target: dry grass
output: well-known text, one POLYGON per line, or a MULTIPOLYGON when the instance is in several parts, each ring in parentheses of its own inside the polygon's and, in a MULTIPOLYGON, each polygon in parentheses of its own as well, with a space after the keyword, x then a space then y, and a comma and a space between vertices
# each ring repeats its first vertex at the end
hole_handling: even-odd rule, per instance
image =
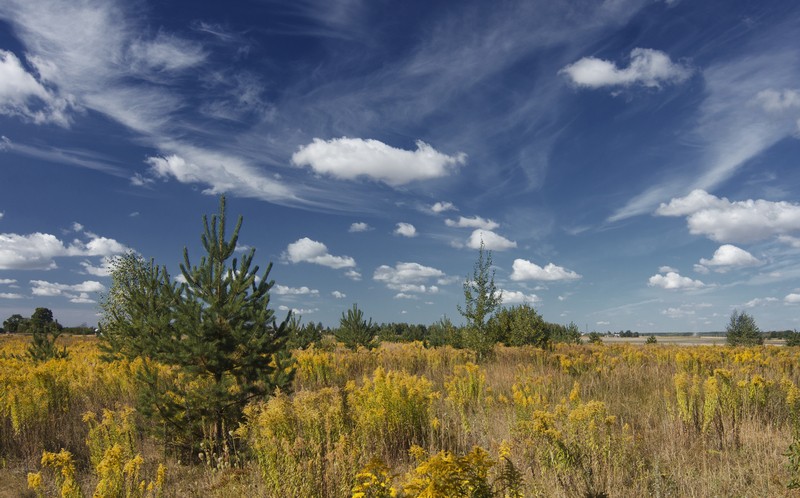
MULTIPOLYGON (((745 348, 699 345, 689 348, 659 341, 658 345, 633 344, 630 339, 608 340, 603 345, 557 346, 553 351, 498 347, 492 361, 474 367, 472 355, 448 348, 426 349, 418 344, 387 344, 373 351, 312 351, 299 354, 295 392, 305 395, 282 401, 284 407, 256 404, 240 435, 249 439, 241 444, 256 449, 268 437, 285 452, 258 459, 246 450, 213 466, 200 461, 180 462, 164 452, 159 442, 141 433, 136 444, 145 461, 143 478, 152 479, 158 462, 168 467, 163 496, 277 496, 293 489, 326 496, 344 496, 354 475, 378 455, 390 469, 391 486, 412 489, 411 473, 418 464, 431 465, 441 450, 465 456, 476 446, 483 448, 495 463, 505 454, 523 475, 525 496, 585 496, 591 488, 615 497, 662 496, 789 496, 786 450, 792 439, 792 416, 798 404, 789 392, 800 384, 800 349, 771 347, 745 348), (675 374, 696 375, 698 411, 683 419, 675 374), (327 387, 326 396, 338 397, 345 410, 326 411, 325 423, 303 416, 320 408, 302 404, 327 387), (416 461, 407 453, 413 443, 422 445, 432 461, 416 461), (303 471, 312 459, 316 474, 330 484, 317 487, 303 471), (422 411, 406 403, 406 399, 426 399, 429 406, 422 411), (713 391, 730 378, 729 391, 713 391), (585 480, 587 471, 593 472, 590 484, 585 480), (283 479, 264 480, 269 474, 283 479)), ((36 496, 27 489, 26 472, 38 470, 42 450, 58 451, 63 444, 74 454, 83 494, 90 496, 99 478, 88 460, 83 412, 133 405, 135 396, 131 365, 99 363, 94 338, 67 338, 71 358, 43 366, 10 358, 25 349, 21 338, 0 337, 0 496, 36 496), (9 394, 47 369, 60 384, 43 384, 41 399, 15 400, 9 394), (42 402, 50 385, 66 390, 56 405, 44 403, 26 411, 13 403, 42 402), (28 413, 29 420, 13 422, 12 413, 28 413)), ((499 479, 499 465, 493 466, 485 477, 489 482, 499 479)))

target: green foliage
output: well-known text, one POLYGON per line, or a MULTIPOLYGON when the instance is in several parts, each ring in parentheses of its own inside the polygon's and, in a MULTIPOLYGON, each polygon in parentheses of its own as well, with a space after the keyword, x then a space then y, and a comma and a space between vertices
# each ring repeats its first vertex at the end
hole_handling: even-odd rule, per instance
POLYGON ((753 317, 745 312, 739 312, 735 309, 732 314, 728 325, 726 329, 727 339, 728 344, 732 346, 750 346, 763 344, 763 338, 757 326, 753 317))
POLYGON ((428 327, 428 334, 427 339, 429 346, 436 347, 447 345, 457 348, 462 348, 462 337, 461 330, 453 324, 447 316, 445 316, 428 327))
POLYGON ((286 345, 287 350, 305 349, 314 344, 319 343, 322 338, 322 332, 324 328, 321 323, 317 324, 313 322, 309 322, 305 324, 301 324, 301 317, 292 314, 287 324, 288 339, 286 345))
POLYGON ((242 419, 242 411, 246 403, 272 393, 275 387, 289 385, 293 372, 285 346, 288 338, 287 319, 278 325, 270 307, 270 290, 275 283, 269 279, 271 262, 259 278, 259 267, 253 265, 254 249, 242 256, 241 261, 233 257, 242 221, 240 216, 230 239, 226 240, 225 198, 221 197, 219 214, 203 220, 204 230, 201 241, 206 253, 196 267, 190 263, 188 250, 184 248, 184 261, 180 266, 185 283, 174 284, 165 270, 132 254, 123 257, 112 268, 112 289, 103 302, 103 348, 111 354, 131 358, 141 357, 158 362, 145 361, 138 377, 145 387, 142 391, 140 412, 160 421, 173 445, 194 452, 202 440, 214 445, 217 452, 232 443, 230 433, 242 419))
POLYGON ((557 343, 581 344, 581 334, 577 325, 573 321, 568 325, 564 325, 545 322, 545 326, 549 331, 551 341, 557 343))
POLYGON ((651 335, 646 339, 645 344, 657 344, 657 338, 653 335, 651 335))
POLYGON ((364 317, 363 311, 361 311, 354 302, 352 308, 341 314, 339 327, 334 333, 335 338, 342 343, 348 348, 354 350, 359 346, 370 348, 376 346, 374 341, 377 328, 373 323, 371 317, 368 322, 364 317))
POLYGON ((68 353, 66 347, 60 349, 55 346, 55 342, 61 333, 61 327, 53 318, 52 311, 47 308, 39 308, 35 310, 28 323, 28 329, 32 334, 32 342, 28 350, 29 357, 35 361, 45 361, 49 359, 60 359, 68 357, 68 353))
POLYGON ((417 466, 410 475, 408 481, 404 486, 404 490, 410 497, 425 498, 443 497, 490 498, 494 495, 491 484, 488 479, 488 472, 496 464, 484 449, 476 447, 464 456, 459 456, 447 451, 442 451, 434 455, 430 455, 420 447, 415 446, 409 451, 417 461, 417 466))
POLYGON ((550 345, 550 335, 540 314, 531 306, 527 304, 502 309, 489 321, 489 327, 492 331, 492 335, 509 346, 515 346, 532 345, 544 349, 550 345))
POLYGON ((588 334, 588 342, 591 344, 602 344, 602 339, 600 333, 594 331, 588 334))
POLYGON ((20 333, 26 331, 29 321, 20 314, 13 314, 7 319, 3 323, 3 329, 8 333, 20 333))
POLYGON ((472 277, 468 277, 463 284, 465 303, 463 309, 459 304, 457 308, 459 312, 467 321, 463 336, 464 346, 475 351, 479 359, 484 359, 490 355, 496 342, 486 324, 486 322, 502 304, 502 292, 497 289, 494 280, 495 273, 492 269, 492 256, 491 251, 486 251, 482 240, 478 258, 474 266, 472 277))

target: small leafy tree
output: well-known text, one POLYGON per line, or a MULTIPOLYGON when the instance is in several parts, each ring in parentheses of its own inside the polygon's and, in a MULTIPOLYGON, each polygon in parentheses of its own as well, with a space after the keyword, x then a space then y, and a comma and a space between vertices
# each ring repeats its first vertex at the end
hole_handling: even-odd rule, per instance
POLYGON ((268 396, 277 387, 286 388, 294 372, 284 345, 288 339, 287 318, 279 325, 270 306, 270 290, 275 283, 269 279, 271 262, 258 279, 259 267, 253 265, 254 248, 239 259, 233 257, 242 221, 240 216, 230 239, 226 239, 225 197, 221 197, 219 215, 203 217, 204 231, 201 241, 206 254, 196 266, 191 264, 187 248, 180 269, 185 282, 179 286, 171 280, 167 271, 134 255, 125 256, 112 269, 112 289, 102 304, 104 348, 111 354, 132 358, 139 356, 146 358, 139 380, 143 383, 141 411, 161 422, 169 431, 170 442, 182 449, 195 451, 202 441, 213 444, 215 451, 223 451, 232 431, 242 419, 244 406, 252 400, 268 396))
POLYGON ((489 326, 492 330, 492 335, 509 346, 516 346, 531 345, 542 348, 547 348, 550 344, 550 334, 540 314, 531 306, 527 304, 499 310, 489 321, 489 326))
POLYGON ((430 346, 434 347, 448 345, 457 348, 462 348, 462 341, 461 330, 453 324, 451 320, 447 316, 443 316, 442 318, 428 327, 428 336, 427 341, 430 346))
POLYGON ((367 321, 364 317, 363 311, 354 303, 352 308, 342 313, 339 327, 334 333, 335 338, 342 343, 348 348, 354 350, 359 346, 370 348, 374 346, 374 340, 377 329, 371 318, 367 321))
POLYGON ((497 289, 494 280, 495 273, 492 269, 492 252, 486 250, 483 241, 481 241, 478 259, 474 265, 472 278, 468 277, 463 284, 465 303, 464 307, 457 306, 458 312, 466 319, 467 323, 463 335, 463 345, 475 351, 479 359, 484 359, 491 354, 496 340, 486 322, 502 304, 502 292, 497 289))
POLYGON ((68 357, 68 353, 66 347, 60 349, 55 346, 56 340, 60 336, 62 328, 54 319, 52 311, 47 308, 40 307, 36 308, 29 321, 29 330, 32 334, 32 342, 28 349, 29 356, 35 361, 44 361, 54 358, 59 359, 68 357))
POLYGON ((13 314, 3 322, 3 329, 8 333, 17 333, 24 332, 29 324, 29 320, 25 318, 19 314, 13 314))
POLYGON ((732 346, 750 346, 763 344, 763 338, 757 326, 753 317, 745 312, 740 312, 734 310, 730 318, 729 323, 726 329, 728 344, 732 346))
POLYGON ((656 344, 658 343, 657 338, 653 335, 651 335, 646 339, 645 344, 656 344))
POLYGON ((591 344, 602 344, 602 339, 601 334, 595 331, 592 331, 588 336, 588 342, 591 344))

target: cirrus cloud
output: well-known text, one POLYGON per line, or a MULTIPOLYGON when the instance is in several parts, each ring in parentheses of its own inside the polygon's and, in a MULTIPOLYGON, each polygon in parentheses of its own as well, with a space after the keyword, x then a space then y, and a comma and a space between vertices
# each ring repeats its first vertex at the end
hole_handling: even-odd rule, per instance
POLYGON ((301 147, 292 157, 292 163, 298 167, 309 166, 314 172, 346 180, 354 180, 360 177, 366 177, 393 187, 404 185, 413 181, 432 179, 442 177, 466 162, 466 154, 460 153, 449 155, 439 152, 423 141, 416 141, 417 150, 411 151, 395 148, 377 140, 344 137, 325 141, 316 137, 311 143, 301 147))

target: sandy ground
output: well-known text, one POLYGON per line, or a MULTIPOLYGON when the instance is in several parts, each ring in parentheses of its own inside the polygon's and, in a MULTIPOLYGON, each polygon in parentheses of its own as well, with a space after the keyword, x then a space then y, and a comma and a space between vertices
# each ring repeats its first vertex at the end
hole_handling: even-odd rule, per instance
MULTIPOLYGON (((682 345, 688 346, 695 345, 727 345, 725 336, 686 336, 664 335, 654 334, 659 344, 682 345)), ((649 335, 642 335, 637 338, 609 337, 602 337, 603 343, 608 344, 620 344, 624 343, 637 344, 644 344, 649 335)), ((765 345, 783 346, 785 341, 777 339, 765 340, 765 345)))

